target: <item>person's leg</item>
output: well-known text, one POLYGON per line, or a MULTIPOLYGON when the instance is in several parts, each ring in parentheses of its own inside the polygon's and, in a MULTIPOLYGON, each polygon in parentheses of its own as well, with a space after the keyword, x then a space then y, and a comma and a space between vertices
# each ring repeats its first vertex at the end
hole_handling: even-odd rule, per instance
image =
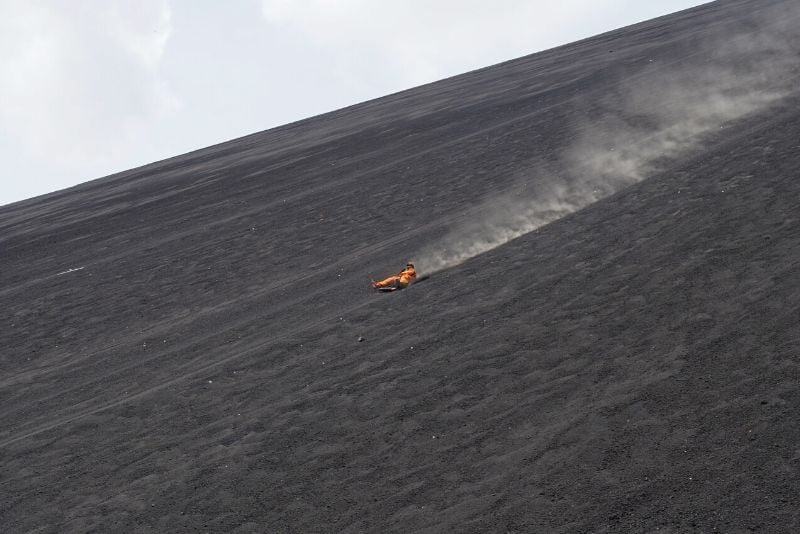
POLYGON ((392 286, 396 284, 399 280, 399 276, 393 276, 383 280, 375 283, 374 287, 379 288, 383 288, 392 286))

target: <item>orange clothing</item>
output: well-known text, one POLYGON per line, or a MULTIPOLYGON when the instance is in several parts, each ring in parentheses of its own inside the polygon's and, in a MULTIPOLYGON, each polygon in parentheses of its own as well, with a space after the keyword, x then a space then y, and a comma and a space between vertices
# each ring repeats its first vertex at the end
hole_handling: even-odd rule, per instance
POLYGON ((374 287, 379 288, 384 288, 392 286, 402 289, 415 281, 416 277, 416 270, 412 267, 407 267, 397 275, 385 279, 379 282, 375 283, 374 287))

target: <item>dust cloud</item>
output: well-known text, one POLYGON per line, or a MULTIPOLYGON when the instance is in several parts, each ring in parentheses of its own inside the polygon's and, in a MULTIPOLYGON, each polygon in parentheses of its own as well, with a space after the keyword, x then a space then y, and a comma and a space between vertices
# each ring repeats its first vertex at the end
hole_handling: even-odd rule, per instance
POLYGON ((592 104, 575 129, 573 142, 561 153, 557 163, 546 171, 531 171, 522 188, 506 196, 489 198, 470 213, 469 222, 458 225, 435 246, 421 251, 416 256, 420 271, 431 273, 457 265, 468 259, 497 247, 612 194, 653 174, 665 163, 701 146, 704 136, 731 125, 733 121, 762 111, 792 93, 797 84, 800 61, 797 25, 800 9, 762 14, 759 20, 746 21, 746 28, 740 33, 703 39, 682 63, 662 64, 656 58, 645 67, 623 79, 602 99, 592 104))

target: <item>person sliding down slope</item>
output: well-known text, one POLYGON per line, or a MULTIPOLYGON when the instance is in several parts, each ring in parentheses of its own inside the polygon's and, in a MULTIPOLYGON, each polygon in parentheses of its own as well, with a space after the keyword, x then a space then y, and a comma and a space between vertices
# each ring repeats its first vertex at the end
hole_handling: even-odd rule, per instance
POLYGON ((385 291, 391 291, 405 288, 416 280, 417 275, 414 265, 410 263, 407 263, 405 269, 396 275, 390 277, 378 282, 373 281, 372 285, 373 289, 385 291))

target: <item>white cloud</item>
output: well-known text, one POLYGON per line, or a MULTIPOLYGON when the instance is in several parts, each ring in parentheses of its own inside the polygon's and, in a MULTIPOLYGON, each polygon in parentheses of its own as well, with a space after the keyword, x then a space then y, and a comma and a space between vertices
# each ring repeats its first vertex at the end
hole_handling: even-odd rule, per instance
POLYGON ((459 72, 465 68, 481 66, 492 50, 507 49, 510 44, 516 47, 528 38, 510 26, 498 35, 484 26, 488 22, 493 27, 515 25, 515 19, 531 10, 524 1, 496 5, 472 0, 460 2, 433 2, 409 1, 398 3, 384 3, 362 0, 289 2, 284 0, 262 0, 262 11, 268 24, 292 33, 307 46, 311 46, 327 57, 327 69, 345 79, 371 86, 371 80, 407 87, 416 85, 459 72))
POLYGON ((119 165, 119 161, 130 157, 132 144, 141 150, 148 123, 175 108, 177 101, 163 82, 158 70, 161 56, 171 32, 170 9, 166 0, 140 0, 49 2, 7 0, 1 5, 4 16, 0 21, 0 77, 4 82, 0 87, 0 122, 4 137, 12 146, 5 146, 2 152, 21 151, 30 157, 58 161, 60 168, 102 171, 119 165))
POLYGON ((626 0, 501 1, 453 0, 389 2, 362 0, 250 0, 235 2, 204 2, 193 0, 0 0, 0 157, 6 171, 0 191, 0 204, 53 190, 239 136, 527 54, 619 26, 700 3, 696 0, 661 0, 655 3, 626 0))
POLYGON ((489 2, 482 0, 440 0, 436 2, 417 0, 390 3, 367 0, 261 0, 263 18, 272 29, 290 32, 307 47, 310 43, 327 61, 325 68, 354 86, 373 87, 375 79, 395 90, 417 85, 525 55, 611 29, 622 20, 632 24, 631 16, 641 20, 666 12, 666 4, 674 4, 674 10, 699 2, 673 0, 658 6, 630 6, 619 0, 563 0, 557 3, 520 0, 489 2))

